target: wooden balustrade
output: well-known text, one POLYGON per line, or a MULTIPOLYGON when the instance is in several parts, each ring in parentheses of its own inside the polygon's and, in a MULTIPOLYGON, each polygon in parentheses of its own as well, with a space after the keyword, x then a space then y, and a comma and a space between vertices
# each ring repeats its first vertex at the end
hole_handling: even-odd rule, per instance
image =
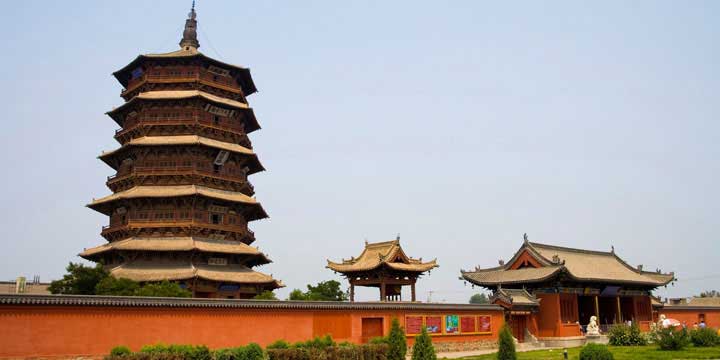
POLYGON ((210 167, 206 167, 194 165, 184 166, 175 166, 162 167, 152 166, 135 166, 131 171, 123 172, 118 172, 117 174, 108 176, 106 181, 112 182, 132 176, 145 175, 143 176, 164 175, 197 175, 211 177, 223 180, 235 182, 243 182, 250 190, 254 191, 254 186, 247 181, 247 177, 243 174, 231 174, 215 173, 210 167))
MULTIPOLYGON (((103 234, 131 228, 152 228, 175 227, 200 227, 214 230, 240 233, 248 237, 254 238, 254 232, 249 229, 243 224, 230 224, 227 220, 227 216, 225 216, 222 224, 217 224, 192 218, 161 218, 155 219, 154 212, 146 212, 153 215, 148 218, 129 218, 124 221, 114 221, 109 225, 103 226, 101 234, 103 234)), ((179 215, 182 211, 168 211, 166 212, 158 211, 164 215, 171 212, 175 215, 179 215)), ((198 211, 189 211, 190 214, 198 214, 198 211)), ((208 212, 202 211, 200 213, 207 214, 206 218, 209 218, 208 212)))
MULTIPOLYGON (((235 132, 244 133, 244 124, 240 121, 236 119, 229 120, 222 116, 219 121, 215 121, 213 115, 208 113, 196 114, 189 116, 181 116, 177 117, 144 115, 125 120, 123 127, 115 130, 115 136, 117 137, 133 129, 139 125, 179 125, 198 124, 221 130, 235 132)), ((244 139, 249 145, 249 139, 244 135, 244 139)))
POLYGON ((121 95, 124 95, 134 90, 143 83, 147 81, 170 82, 185 82, 202 81, 211 83, 224 90, 227 90, 236 93, 241 93, 241 90, 231 77, 220 76, 204 70, 198 71, 200 72, 194 71, 190 73, 181 70, 179 74, 154 74, 151 72, 147 72, 138 78, 132 79, 128 82, 126 89, 121 91, 121 95))

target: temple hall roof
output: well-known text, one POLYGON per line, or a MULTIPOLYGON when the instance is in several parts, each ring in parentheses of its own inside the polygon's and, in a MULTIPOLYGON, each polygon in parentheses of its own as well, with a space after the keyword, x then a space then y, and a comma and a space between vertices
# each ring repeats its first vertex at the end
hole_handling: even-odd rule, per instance
POLYGON ((477 269, 473 271, 461 271, 462 278, 476 285, 493 287, 504 284, 542 283, 562 272, 575 281, 627 284, 655 287, 665 285, 674 280, 674 273, 649 272, 630 266, 613 252, 607 252, 586 250, 535 243, 526 241, 516 253, 511 260, 501 266, 487 269, 477 269))
POLYGON ((198 185, 168 185, 164 186, 136 186, 127 190, 121 191, 93 201, 86 206, 107 215, 113 210, 108 207, 102 206, 121 199, 164 197, 176 197, 198 195, 231 202, 239 202, 254 206, 259 210, 259 218, 265 218, 267 215, 261 205, 253 198, 239 192, 229 191, 216 189, 198 185))
POLYGON ((491 303, 495 303, 496 301, 500 301, 506 304, 514 306, 538 306, 540 300, 535 296, 531 294, 524 289, 506 289, 500 288, 492 295, 490 299, 491 303))
POLYGON ((117 278, 127 278, 138 282, 172 280, 185 280, 195 278, 215 281, 248 284, 264 284, 272 286, 274 288, 285 287, 282 283, 269 275, 255 271, 243 265, 234 264, 222 266, 204 265, 195 265, 188 261, 158 262, 160 261, 136 261, 131 263, 125 263, 110 270, 110 274, 117 278))
POLYGON ((401 248, 399 240, 395 240, 386 242, 370 243, 366 242, 364 251, 357 257, 337 263, 327 260, 328 265, 326 267, 334 271, 342 273, 368 271, 376 269, 382 266, 386 266, 391 269, 401 271, 421 273, 432 269, 438 266, 435 259, 429 262, 422 262, 422 259, 416 259, 408 257, 401 248))
POLYGON ((196 251, 212 253, 221 253, 253 256, 258 258, 254 265, 266 264, 271 262, 266 256, 256 248, 243 243, 236 241, 212 239, 195 237, 132 237, 126 239, 105 244, 84 250, 79 256, 88 259, 94 258, 100 254, 115 250, 138 251, 196 251))

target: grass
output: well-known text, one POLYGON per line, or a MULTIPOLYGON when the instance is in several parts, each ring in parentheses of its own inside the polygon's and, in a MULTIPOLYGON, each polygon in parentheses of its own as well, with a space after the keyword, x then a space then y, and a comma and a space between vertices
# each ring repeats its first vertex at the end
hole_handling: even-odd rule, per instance
MULTIPOLYGON (((618 347, 609 346, 610 349, 614 356, 615 360, 645 359, 650 360, 691 359, 720 359, 720 346, 705 348, 689 347, 684 350, 678 351, 664 351, 658 350, 656 346, 618 347)), ((554 349, 552 350, 542 350, 523 352, 517 352, 518 360, 558 360, 563 359, 563 349, 554 349)), ((462 358, 466 360, 489 360, 497 358, 495 353, 485 355, 462 358)), ((581 348, 568 348, 569 359, 578 359, 579 353, 581 348)))

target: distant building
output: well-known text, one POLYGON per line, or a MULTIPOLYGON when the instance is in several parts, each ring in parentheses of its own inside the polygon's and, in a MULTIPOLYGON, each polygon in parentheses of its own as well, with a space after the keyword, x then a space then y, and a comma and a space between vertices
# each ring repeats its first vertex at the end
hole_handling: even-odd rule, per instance
POLYGON ((48 288, 50 283, 42 283, 37 275, 32 281, 28 282, 25 277, 19 277, 14 281, 0 281, 0 294, 28 294, 43 295, 50 294, 48 288))

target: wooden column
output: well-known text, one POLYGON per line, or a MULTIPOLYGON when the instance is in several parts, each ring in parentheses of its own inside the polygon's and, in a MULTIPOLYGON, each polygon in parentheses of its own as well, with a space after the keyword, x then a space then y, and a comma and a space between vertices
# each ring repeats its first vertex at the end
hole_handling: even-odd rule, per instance
POLYGON ((617 313, 616 317, 617 321, 615 322, 620 323, 622 322, 622 315, 621 310, 620 297, 616 295, 616 299, 617 309, 616 308, 617 313))
POLYGON ((382 281, 381 279, 380 290, 380 301, 386 301, 386 288, 384 278, 382 281))
POLYGON ((353 302, 355 301, 354 294, 354 284, 351 283, 350 286, 350 301, 353 302))
POLYGON ((411 285, 411 301, 414 302, 416 301, 416 294, 415 283, 414 281, 411 285))
POLYGON ((599 300, 597 295, 594 296, 595 304, 595 315, 597 318, 598 323, 600 321, 599 310, 599 300))

